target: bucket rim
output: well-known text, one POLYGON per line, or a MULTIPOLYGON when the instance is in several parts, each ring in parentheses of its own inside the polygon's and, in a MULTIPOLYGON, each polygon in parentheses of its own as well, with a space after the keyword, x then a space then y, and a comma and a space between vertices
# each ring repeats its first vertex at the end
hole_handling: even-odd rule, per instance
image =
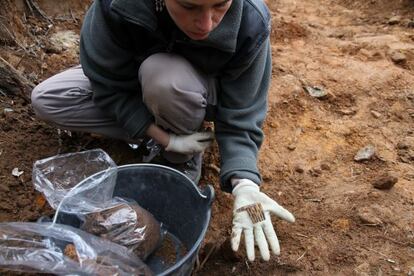
MULTIPOLYGON (((186 175, 180 171, 176 169, 163 165, 158 164, 142 163, 135 163, 133 164, 129 164, 118 166, 116 166, 116 169, 122 169, 130 167, 157 167, 169 170, 179 174, 184 177, 191 183, 192 187, 196 190, 200 197, 206 199, 209 197, 201 192, 197 185, 186 175)), ((87 179, 82 180, 82 182, 89 178, 90 177, 94 176, 92 175, 86 178, 87 179)), ((93 174, 96 175, 102 172, 103 171, 93 174)))

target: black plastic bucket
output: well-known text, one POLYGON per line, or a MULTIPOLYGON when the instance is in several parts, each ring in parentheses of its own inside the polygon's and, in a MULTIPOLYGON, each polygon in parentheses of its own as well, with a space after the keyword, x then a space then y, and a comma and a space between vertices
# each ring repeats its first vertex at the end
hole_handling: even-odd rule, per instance
MULTIPOLYGON (((175 263, 167 267, 155 256, 149 258, 146 262, 153 271, 158 275, 189 275, 193 268, 199 249, 207 230, 211 215, 211 205, 214 198, 214 189, 209 185, 202 191, 186 176, 180 172, 165 166, 150 164, 133 164, 118 167, 117 179, 114 191, 114 196, 133 199, 141 206, 153 214, 157 220, 161 222, 171 235, 177 238, 187 250, 185 255, 179 256, 175 263)), ((57 223, 68 224, 79 228, 80 222, 75 216, 63 213, 59 213, 57 219, 57 223)), ((89 181, 90 177, 83 181, 85 182, 89 181)))

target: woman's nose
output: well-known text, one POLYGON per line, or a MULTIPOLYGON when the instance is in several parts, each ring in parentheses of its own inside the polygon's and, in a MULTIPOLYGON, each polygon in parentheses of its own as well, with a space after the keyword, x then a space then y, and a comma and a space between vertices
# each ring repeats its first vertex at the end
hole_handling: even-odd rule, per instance
POLYGON ((200 16, 196 22, 196 26, 199 30, 199 31, 204 33, 211 32, 213 27, 213 16, 211 11, 203 11, 200 15, 200 16))

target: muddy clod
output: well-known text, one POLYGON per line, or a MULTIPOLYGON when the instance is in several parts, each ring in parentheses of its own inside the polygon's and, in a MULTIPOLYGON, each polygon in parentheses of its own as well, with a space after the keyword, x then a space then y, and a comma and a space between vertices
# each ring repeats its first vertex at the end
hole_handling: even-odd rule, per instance
POLYGON ((394 176, 390 175, 385 175, 381 176, 373 182, 373 187, 377 188, 378 189, 390 189, 398 182, 398 178, 394 176))

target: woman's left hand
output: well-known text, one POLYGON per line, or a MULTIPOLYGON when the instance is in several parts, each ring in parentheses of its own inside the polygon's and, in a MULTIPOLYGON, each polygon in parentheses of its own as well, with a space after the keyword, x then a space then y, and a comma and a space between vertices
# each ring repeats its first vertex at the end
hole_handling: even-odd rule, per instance
POLYGON ((234 251, 238 250, 242 233, 244 234, 247 256, 250 261, 254 261, 255 257, 255 252, 254 247, 256 242, 263 260, 268 261, 270 258, 269 245, 274 254, 279 255, 280 251, 279 242, 270 217, 270 213, 276 214, 279 217, 289 222, 295 222, 294 216, 275 201, 260 191, 259 186, 248 179, 237 179, 237 184, 232 193, 235 197, 233 213, 233 223, 231 243, 234 251))

